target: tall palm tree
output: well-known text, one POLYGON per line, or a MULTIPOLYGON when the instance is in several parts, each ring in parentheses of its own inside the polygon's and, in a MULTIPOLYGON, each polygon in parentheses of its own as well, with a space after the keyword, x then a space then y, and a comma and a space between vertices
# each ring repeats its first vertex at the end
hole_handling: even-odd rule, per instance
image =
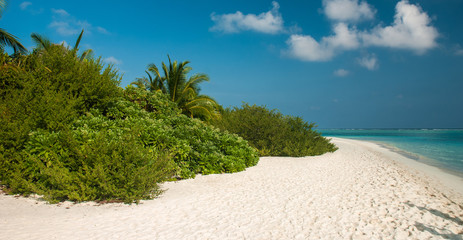
MULTIPOLYGON (((5 30, 1 28, 0 29, 0 50, 2 50, 3 51, 5 46, 8 46, 13 48, 15 54, 21 53, 23 54, 27 53, 27 49, 20 43, 17 37, 9 33, 5 30)), ((5 9, 7 4, 6 0, 0 0, 0 19, 2 15, 4 10, 5 9)))
POLYGON ((133 84, 151 91, 161 91, 168 95, 171 101, 175 102, 182 111, 182 113, 193 118, 199 118, 206 121, 217 118, 220 116, 218 103, 212 98, 206 95, 199 94, 200 90, 201 90, 199 86, 202 82, 209 81, 209 77, 205 74, 195 74, 189 77, 188 76, 192 68, 188 66, 189 61, 180 62, 174 61, 173 63, 168 55, 169 62, 169 66, 162 62, 162 69, 165 76, 161 76, 156 64, 149 64, 147 73, 149 78, 141 78, 131 84, 133 84), (154 75, 153 77, 150 72, 154 75))

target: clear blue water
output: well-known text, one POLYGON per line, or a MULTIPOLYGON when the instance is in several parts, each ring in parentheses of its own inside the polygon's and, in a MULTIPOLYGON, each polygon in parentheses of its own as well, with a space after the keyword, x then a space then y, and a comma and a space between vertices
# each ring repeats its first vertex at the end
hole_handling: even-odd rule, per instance
POLYGON ((458 175, 463 175, 463 129, 319 129, 323 136, 355 139, 378 142, 395 149, 418 161, 444 169, 458 175))

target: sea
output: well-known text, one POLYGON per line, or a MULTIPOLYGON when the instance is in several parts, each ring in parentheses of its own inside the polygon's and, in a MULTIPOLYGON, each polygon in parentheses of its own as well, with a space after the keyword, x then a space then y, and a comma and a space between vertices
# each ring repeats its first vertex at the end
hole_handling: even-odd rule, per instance
POLYGON ((369 141, 377 143, 382 146, 402 154, 417 161, 446 170, 448 172, 463 177, 463 129, 318 129, 323 136, 345 138, 369 141))

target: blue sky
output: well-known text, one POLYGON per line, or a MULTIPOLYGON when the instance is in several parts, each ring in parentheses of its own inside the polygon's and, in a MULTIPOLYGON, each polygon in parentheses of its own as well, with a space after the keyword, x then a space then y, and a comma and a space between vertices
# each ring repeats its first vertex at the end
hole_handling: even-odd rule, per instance
POLYGON ((73 45, 81 29, 85 29, 80 49, 93 49, 96 55, 115 65, 123 75, 122 87, 143 75, 147 64, 167 61, 167 53, 173 59, 181 61, 189 60, 194 72, 209 74, 211 81, 203 85, 202 92, 211 96, 224 106, 239 106, 243 102, 277 108, 283 113, 300 116, 310 122, 316 122, 320 128, 463 128, 463 15, 463 0, 446 0, 398 1, 386 0, 366 1, 352 0, 208 1, 204 0, 154 1, 78 1, 31 1, 10 1, 0 21, 0 27, 19 37, 26 47, 33 48, 30 35, 33 31, 47 36, 54 42, 73 45))

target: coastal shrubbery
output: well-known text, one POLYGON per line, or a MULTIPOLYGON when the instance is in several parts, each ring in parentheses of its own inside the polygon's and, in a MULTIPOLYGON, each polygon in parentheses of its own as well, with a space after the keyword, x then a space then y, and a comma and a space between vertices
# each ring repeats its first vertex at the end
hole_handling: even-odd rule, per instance
POLYGON ((118 87, 119 79, 117 72, 103 64, 100 59, 81 59, 76 52, 60 45, 52 45, 45 49, 37 49, 31 54, 12 59, 2 52, 0 60, 0 86, 0 181, 10 192, 23 194, 38 193, 51 202, 67 200, 79 201, 96 200, 114 200, 128 203, 155 196, 161 192, 156 184, 173 177, 182 178, 192 177, 198 173, 204 174, 240 171, 258 162, 257 152, 238 136, 226 133, 195 119, 183 115, 177 105, 161 92, 151 92, 129 86, 125 90, 118 87))
POLYGON ((38 34, 31 34, 38 46, 32 53, 24 55, 15 48, 16 55, 8 56, 0 45, 0 183, 10 193, 28 194, 37 193, 50 202, 69 201, 121 201, 130 203, 154 197, 161 193, 158 183, 172 179, 190 178, 198 174, 227 173, 236 172, 257 164, 259 155, 301 156, 316 155, 335 150, 335 146, 313 129, 314 125, 304 122, 301 118, 284 116, 275 110, 270 111, 263 107, 245 105, 241 108, 227 109, 220 114, 222 107, 211 97, 201 94, 199 84, 210 79, 204 74, 189 75, 191 68, 188 61, 180 62, 169 60, 169 64, 162 63, 163 77, 154 63, 148 66, 147 77, 139 79, 124 89, 118 87, 121 79, 114 67, 105 65, 100 58, 93 58, 90 49, 79 54, 78 46, 83 34, 82 30, 73 48, 53 43, 38 34))
POLYGON ((328 152, 333 152, 337 149, 335 145, 325 138, 318 132, 314 130, 315 124, 313 123, 309 124, 299 117, 286 116, 275 110, 269 110, 263 106, 243 104, 241 108, 238 107, 225 109, 221 119, 215 121, 214 125, 222 129, 238 135, 249 141, 250 145, 258 149, 261 156, 291 156, 295 157, 319 155, 328 152))

